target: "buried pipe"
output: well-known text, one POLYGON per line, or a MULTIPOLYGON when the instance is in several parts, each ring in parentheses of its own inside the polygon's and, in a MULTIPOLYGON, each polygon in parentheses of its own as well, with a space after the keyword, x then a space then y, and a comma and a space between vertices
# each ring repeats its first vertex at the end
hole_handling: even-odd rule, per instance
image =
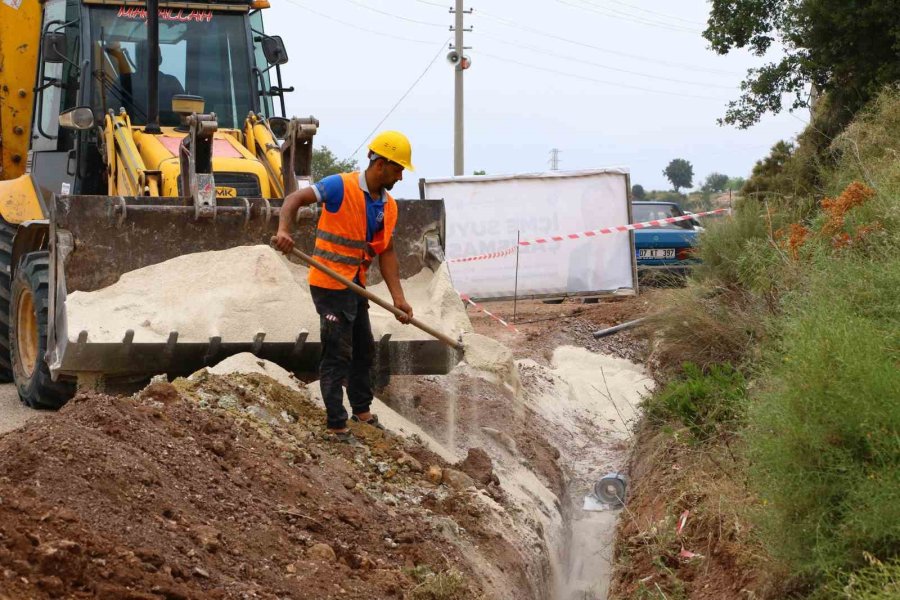
POLYGON ((596 331, 592 334, 595 339, 598 339, 625 330, 633 328, 642 324, 647 319, 645 317, 630 321, 608 328, 596 331))

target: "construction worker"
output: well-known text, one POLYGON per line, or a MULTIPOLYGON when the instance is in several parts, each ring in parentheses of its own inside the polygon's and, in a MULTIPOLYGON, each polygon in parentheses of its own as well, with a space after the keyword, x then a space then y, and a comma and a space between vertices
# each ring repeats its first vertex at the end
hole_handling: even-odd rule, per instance
MULTIPOLYGON (((318 203, 324 207, 319 218, 313 255, 321 263, 360 285, 365 286, 367 268, 375 256, 379 256, 380 271, 392 297, 394 306, 405 313, 397 319, 406 324, 413 315, 413 310, 405 298, 400 279, 398 259, 393 246, 392 235, 397 221, 397 204, 388 192, 402 177, 404 169, 413 170, 410 142, 404 134, 394 131, 386 131, 377 135, 368 146, 368 167, 363 171, 328 176, 312 186, 291 193, 285 198, 274 243, 278 250, 288 253, 295 247, 291 235, 298 210, 302 206, 318 203)), ((310 268, 309 281, 312 298, 320 318, 323 353, 320 364, 320 386, 327 413, 327 429, 339 441, 351 443, 355 440, 347 427, 348 416, 343 403, 342 382, 346 382, 353 420, 384 429, 369 409, 374 395, 370 372, 373 363, 375 346, 368 313, 368 302, 319 269, 310 268)))
MULTIPOLYGON (((111 41, 104 49, 116 65, 118 72, 118 80, 109 91, 110 98, 106 101, 110 105, 125 108, 134 122, 140 122, 147 119, 148 88, 147 76, 136 76, 125 51, 117 41, 111 41)), ((158 101, 160 124, 165 125, 178 125, 181 119, 172 109, 172 101, 174 97, 185 93, 182 83, 176 76, 167 74, 160 69, 158 77, 158 101)), ((158 64, 162 63, 162 50, 157 47, 158 64)))

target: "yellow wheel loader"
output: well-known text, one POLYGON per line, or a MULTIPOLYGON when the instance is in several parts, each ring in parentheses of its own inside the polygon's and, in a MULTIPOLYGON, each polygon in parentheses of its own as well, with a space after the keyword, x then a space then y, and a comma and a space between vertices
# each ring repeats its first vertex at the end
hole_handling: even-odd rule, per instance
MULTIPOLYGON (((236 353, 250 351, 301 375, 315 372, 320 346, 300 330, 292 343, 269 343, 264 331, 249 339, 185 340, 174 330, 165 343, 136 343, 131 329, 116 343, 93 343, 87 333, 67 330, 66 299, 71 292, 96 290, 112 284, 124 273, 184 254, 266 242, 275 231, 284 195, 310 182, 312 142, 320 123, 314 118, 286 118, 280 67, 288 58, 282 39, 264 34, 261 12, 269 0, 136 2, 109 0, 1 0, 0 11, 0 380, 15 381, 22 400, 31 407, 57 408, 72 395, 76 386, 142 379, 158 373, 184 375, 236 353)), ((442 201, 401 201, 395 242, 404 278, 443 261, 444 230, 442 201)), ((390 373, 444 373, 453 362, 452 351, 438 341, 392 342, 387 336, 378 342, 376 377, 383 382, 390 373)), ((316 222, 308 217, 297 224, 297 247, 311 250, 316 222)))

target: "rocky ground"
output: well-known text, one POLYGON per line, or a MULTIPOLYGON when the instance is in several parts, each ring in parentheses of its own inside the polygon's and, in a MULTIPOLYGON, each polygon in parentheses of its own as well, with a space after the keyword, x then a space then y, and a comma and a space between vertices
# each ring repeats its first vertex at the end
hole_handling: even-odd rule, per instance
MULTIPOLYGON (((363 443, 355 448, 327 441, 322 432, 323 413, 304 386, 285 387, 259 374, 204 375, 194 380, 158 381, 130 398, 83 393, 60 410, 0 436, 0 599, 29 598, 414 598, 552 598, 557 593, 571 508, 567 492, 572 480, 557 440, 519 383, 463 371, 442 377, 396 378, 384 396, 387 403, 421 427, 422 436, 385 434, 366 426, 353 428, 363 443)), ((629 358, 640 355, 641 343, 627 334, 594 342, 591 331, 642 315, 646 299, 629 298, 609 303, 520 303, 516 334, 470 311, 476 330, 501 340, 519 357, 550 366, 553 349, 562 344, 581 345, 629 358)), ((496 303, 490 309, 509 317, 505 303, 496 303)))
POLYGON ((418 445, 367 428, 357 432, 366 442, 362 450, 326 441, 319 432, 322 415, 301 393, 292 392, 258 375, 211 376, 198 382, 155 383, 134 398, 80 395, 59 412, 0 440, 0 560, 6 597, 193 598, 350 598, 401 597, 432 573, 466 572, 459 552, 445 541, 444 528, 459 528, 453 515, 462 508, 465 519, 478 512, 477 504, 452 500, 458 489, 440 484, 446 463, 418 445))
POLYGON ((554 349, 564 345, 573 345, 586 348, 594 352, 607 354, 639 363, 643 362, 646 355, 646 341, 631 330, 600 339, 593 339, 593 332, 644 316, 664 294, 664 290, 650 289, 638 297, 632 296, 608 297, 596 303, 585 303, 579 299, 568 299, 559 304, 549 304, 538 301, 519 301, 515 307, 512 301, 492 302, 484 305, 490 312, 501 316, 521 333, 517 334, 471 306, 468 312, 476 331, 499 340, 513 350, 516 358, 529 358, 547 365, 554 349))

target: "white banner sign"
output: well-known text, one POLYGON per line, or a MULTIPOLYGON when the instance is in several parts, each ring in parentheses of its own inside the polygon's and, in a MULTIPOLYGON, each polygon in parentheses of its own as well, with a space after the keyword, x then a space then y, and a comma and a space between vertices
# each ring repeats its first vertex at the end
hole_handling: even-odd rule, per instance
MULTIPOLYGON (((446 211, 446 254, 448 259, 467 257, 505 250, 517 244, 517 233, 524 240, 620 225, 629 223, 627 188, 627 169, 605 169, 592 171, 554 172, 526 175, 465 177, 424 181, 425 198, 444 199, 446 211)), ((518 254, 518 283, 515 251, 497 258, 450 264, 455 289, 474 298, 493 298, 522 296, 612 292, 620 288, 634 288, 630 235, 626 233, 522 247, 518 254)))

